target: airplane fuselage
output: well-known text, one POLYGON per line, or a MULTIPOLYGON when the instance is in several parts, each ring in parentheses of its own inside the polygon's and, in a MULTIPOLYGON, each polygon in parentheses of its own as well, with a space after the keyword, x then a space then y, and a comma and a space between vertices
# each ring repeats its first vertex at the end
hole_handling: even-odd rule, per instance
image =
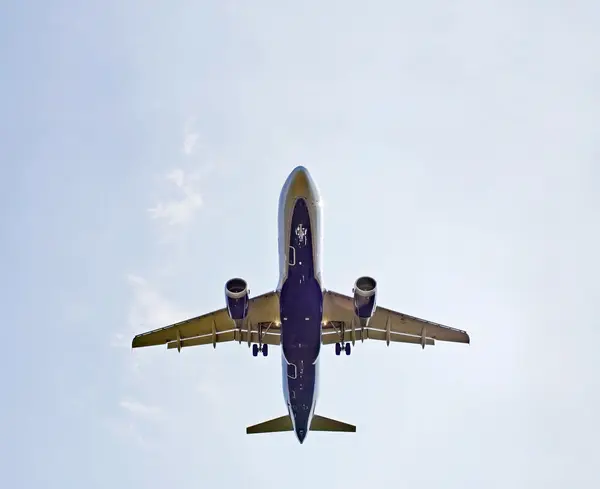
POLYGON ((314 412, 318 394, 319 355, 321 344, 323 305, 323 290, 321 278, 321 206, 319 192, 305 167, 297 167, 287 179, 281 192, 279 204, 279 246, 280 276, 277 290, 279 294, 281 329, 282 374, 284 397, 296 435, 301 443, 307 435, 314 412))

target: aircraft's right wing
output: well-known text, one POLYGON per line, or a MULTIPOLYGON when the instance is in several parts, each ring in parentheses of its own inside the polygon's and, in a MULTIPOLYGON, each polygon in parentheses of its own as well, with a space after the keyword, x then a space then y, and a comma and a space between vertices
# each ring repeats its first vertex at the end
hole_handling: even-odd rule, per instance
POLYGON ((236 341, 249 343, 259 343, 259 330, 262 331, 262 344, 280 345, 279 299, 276 292, 272 292, 249 299, 248 318, 241 330, 236 328, 234 323, 230 318, 226 308, 215 311, 161 328, 136 335, 133 340, 131 347, 135 348, 166 344, 168 349, 180 349, 186 347, 211 344, 215 347, 216 343, 236 341))
POLYGON ((428 345, 435 345, 435 340, 462 343, 470 343, 469 335, 464 331, 377 306, 373 316, 368 323, 368 327, 362 331, 356 320, 352 298, 332 291, 326 291, 324 298, 323 328, 322 343, 329 344, 359 340, 372 339, 389 342, 398 342, 428 345))

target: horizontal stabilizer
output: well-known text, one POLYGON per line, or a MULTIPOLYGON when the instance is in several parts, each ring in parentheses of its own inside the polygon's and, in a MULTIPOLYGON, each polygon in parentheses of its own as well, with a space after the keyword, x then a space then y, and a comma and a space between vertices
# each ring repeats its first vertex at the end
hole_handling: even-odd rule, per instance
POLYGON ((275 418, 246 428, 246 434, 254 434, 265 433, 280 432, 293 431, 293 427, 291 419, 289 415, 286 415, 281 417, 275 418))
POLYGON ((332 419, 317 415, 314 415, 310 426, 310 431, 316 431, 339 432, 356 432, 356 426, 332 419))

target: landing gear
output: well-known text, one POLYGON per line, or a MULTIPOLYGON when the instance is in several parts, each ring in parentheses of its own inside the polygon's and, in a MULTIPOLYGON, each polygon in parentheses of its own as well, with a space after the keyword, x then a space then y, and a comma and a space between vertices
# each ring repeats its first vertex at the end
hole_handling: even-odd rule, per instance
MULTIPOLYGON (((252 344, 252 354, 254 357, 258 356, 259 352, 263 352, 262 353, 264 357, 268 356, 268 345, 263 342, 264 337, 273 323, 268 324, 266 328, 264 328, 264 323, 258 323, 258 344, 252 344)), ((250 338, 248 341, 250 347, 250 338)))
POLYGON ((335 352, 338 357, 341 354, 342 350, 345 351, 346 355, 350 355, 351 353, 351 343, 347 342, 343 346, 342 343, 336 343, 335 348, 335 352))
MULTIPOLYGON (((352 343, 344 341, 346 337, 346 332, 345 323, 341 322, 339 325, 339 330, 335 323, 331 323, 339 336, 340 341, 335 344, 335 352, 338 357, 341 354, 342 350, 345 351, 346 355, 350 355, 351 351, 352 343)), ((352 329, 352 338, 354 342, 354 329, 352 329)))
POLYGON ((266 344, 262 344, 264 345, 260 346, 257 344, 253 344, 252 347, 252 356, 257 357, 259 352, 263 352, 262 353, 264 357, 268 356, 268 345, 266 344))

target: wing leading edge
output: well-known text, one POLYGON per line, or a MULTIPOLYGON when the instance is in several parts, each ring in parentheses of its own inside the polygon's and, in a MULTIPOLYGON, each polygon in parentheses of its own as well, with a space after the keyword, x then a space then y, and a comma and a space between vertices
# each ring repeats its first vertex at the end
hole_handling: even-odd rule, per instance
POLYGON ((136 335, 132 342, 132 348, 136 348, 166 344, 168 349, 180 349, 186 347, 212 344, 214 348, 217 343, 237 341, 251 343, 259 343, 259 331, 262 337, 262 343, 272 345, 280 345, 279 299, 275 291, 249 299, 248 319, 241 329, 237 329, 234 323, 230 318, 226 308, 221 309, 157 329, 136 335))
POLYGON ((463 343, 470 343, 469 335, 464 331, 377 306, 374 316, 363 331, 355 320, 353 298, 331 291, 326 291, 324 298, 323 333, 322 340, 323 344, 330 344, 342 341, 346 342, 358 340, 373 339, 388 342, 400 342, 427 345, 434 345, 436 340, 463 343))

